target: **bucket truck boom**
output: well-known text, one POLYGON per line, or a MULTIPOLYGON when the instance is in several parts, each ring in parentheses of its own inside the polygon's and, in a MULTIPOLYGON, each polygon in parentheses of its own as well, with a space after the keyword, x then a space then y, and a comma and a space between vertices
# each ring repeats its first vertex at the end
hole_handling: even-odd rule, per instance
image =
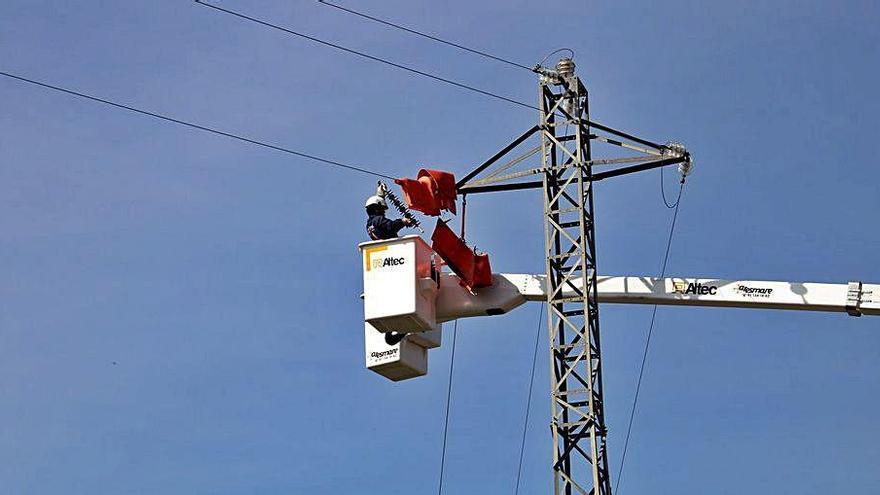
MULTIPOLYGON (((431 248, 418 236, 412 235, 397 239, 362 243, 360 247, 364 261, 364 288, 366 363, 368 368, 395 381, 421 376, 427 373, 427 350, 440 345, 442 323, 464 318, 504 314, 529 301, 546 301, 546 275, 496 273, 492 275, 492 285, 474 290, 465 287, 458 275, 442 272, 435 262, 431 248)), ((740 280, 689 277, 599 276, 597 287, 598 301, 602 303, 743 308, 835 312, 858 316, 880 316, 880 285, 853 281, 839 284, 800 282, 740 280)), ((562 288, 562 296, 578 297, 579 286, 575 284, 562 288)))

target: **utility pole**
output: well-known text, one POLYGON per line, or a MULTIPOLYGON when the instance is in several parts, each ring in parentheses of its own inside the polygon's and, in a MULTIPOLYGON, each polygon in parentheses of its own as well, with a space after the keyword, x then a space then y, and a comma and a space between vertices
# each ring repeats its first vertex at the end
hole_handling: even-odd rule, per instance
POLYGON ((659 145, 590 121, 587 89, 575 72, 575 62, 563 57, 554 69, 535 67, 539 76, 539 123, 458 182, 458 191, 463 195, 487 192, 542 188, 545 242, 546 294, 550 358, 551 429, 554 447, 553 456, 554 494, 611 495, 603 394, 596 258, 594 183, 607 178, 679 163, 682 174, 690 171, 690 154, 680 145, 659 145), (593 160, 592 141, 635 152, 639 155, 593 160), (476 178, 489 167, 510 154, 535 134, 540 134, 540 144, 513 158, 481 179, 476 178), (541 153, 541 167, 518 172, 502 174, 537 153, 541 153), (594 173, 593 166, 629 164, 615 169, 594 173), (541 175, 542 181, 516 181, 530 175, 541 175))

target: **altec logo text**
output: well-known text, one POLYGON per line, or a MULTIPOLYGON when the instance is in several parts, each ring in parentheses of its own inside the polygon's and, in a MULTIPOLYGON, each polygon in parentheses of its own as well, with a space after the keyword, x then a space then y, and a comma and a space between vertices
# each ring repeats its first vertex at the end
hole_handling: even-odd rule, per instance
POLYGON ((713 285, 704 285, 700 283, 674 282, 674 292, 676 293, 688 295, 716 295, 718 287, 713 285))
POLYGON ((382 246, 374 248, 365 251, 365 268, 367 272, 378 268, 398 266, 405 264, 405 257, 375 256, 376 254, 387 250, 388 246, 382 246))
POLYGON ((381 258, 372 260, 372 268, 395 266, 403 265, 405 261, 403 257, 396 258, 392 257, 381 258))

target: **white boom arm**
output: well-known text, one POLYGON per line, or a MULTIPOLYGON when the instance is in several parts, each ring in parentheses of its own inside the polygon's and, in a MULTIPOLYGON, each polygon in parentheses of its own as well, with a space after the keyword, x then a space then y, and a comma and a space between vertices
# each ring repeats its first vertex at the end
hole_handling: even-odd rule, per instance
MULTIPOLYGON (((833 312, 844 312, 854 316, 869 315, 880 315, 880 285, 857 282, 838 284, 740 280, 725 280, 705 278, 664 278, 629 276, 622 277, 598 277, 597 293, 599 303, 698 306, 799 310, 833 312)), ((479 289, 475 295, 458 285, 458 278, 450 274, 442 274, 436 309, 437 322, 442 322, 467 317, 503 314, 528 301, 546 301, 545 275, 511 274, 495 274, 493 286, 479 289)), ((564 287, 563 295, 577 297, 577 287, 564 287)))
MULTIPOLYGON (((513 274, 493 274, 493 284, 471 292, 461 286, 459 278, 454 274, 438 273, 431 248, 419 236, 406 236, 398 239, 363 243, 359 245, 363 259, 365 360, 368 368, 392 380, 403 380, 427 373, 427 350, 441 345, 441 323, 461 318, 504 314, 528 301, 547 300, 545 275, 513 274)), ((779 309, 837 312, 853 315, 880 315, 880 285, 857 282, 838 284, 708 279, 703 278, 598 277, 597 293, 599 303, 641 304, 779 309)), ((563 297, 580 298, 580 286, 563 286, 563 297)))

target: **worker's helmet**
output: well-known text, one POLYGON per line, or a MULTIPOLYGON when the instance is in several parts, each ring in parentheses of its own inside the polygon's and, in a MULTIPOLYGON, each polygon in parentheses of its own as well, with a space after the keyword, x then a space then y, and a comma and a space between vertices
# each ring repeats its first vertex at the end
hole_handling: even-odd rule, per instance
POLYGON ((384 198, 377 195, 375 195, 368 198, 365 205, 365 208, 369 208, 372 206, 376 205, 384 209, 387 209, 387 204, 384 198))

